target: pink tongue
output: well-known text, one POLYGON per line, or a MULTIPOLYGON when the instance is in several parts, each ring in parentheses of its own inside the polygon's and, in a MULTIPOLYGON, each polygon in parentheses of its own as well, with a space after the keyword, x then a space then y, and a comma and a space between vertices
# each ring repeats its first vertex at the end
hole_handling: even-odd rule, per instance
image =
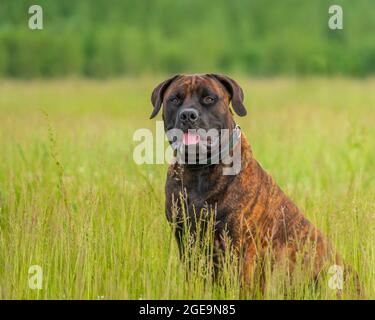
POLYGON ((198 144, 200 140, 200 136, 197 134, 191 133, 187 132, 189 133, 184 133, 183 138, 183 143, 186 145, 193 145, 198 144))

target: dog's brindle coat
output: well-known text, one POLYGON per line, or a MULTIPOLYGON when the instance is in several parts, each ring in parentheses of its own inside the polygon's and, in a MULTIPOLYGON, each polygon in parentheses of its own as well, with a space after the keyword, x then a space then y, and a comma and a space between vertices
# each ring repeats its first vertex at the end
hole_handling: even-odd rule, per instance
MULTIPOLYGON (((214 209, 216 213, 216 224, 214 234, 214 256, 217 262, 226 249, 227 241, 223 241, 228 235, 231 242, 231 249, 241 257, 241 272, 244 280, 250 283, 255 272, 261 264, 266 253, 272 252, 272 260, 274 264, 287 262, 288 270, 292 273, 298 257, 302 257, 303 263, 310 267, 312 277, 316 279, 325 265, 335 263, 341 264, 340 258, 335 254, 319 230, 312 225, 254 158, 249 143, 242 132, 241 141, 236 147, 241 149, 241 171, 236 175, 223 175, 221 163, 200 168, 176 163, 169 167, 166 185, 166 214, 169 222, 177 224, 176 235, 181 255, 183 248, 182 237, 183 229, 181 205, 189 207, 185 211, 189 215, 192 228, 191 232, 194 232, 194 215, 199 215, 202 209, 214 209), (186 195, 185 204, 181 203, 181 194, 186 195), (173 208, 177 206, 177 212, 173 208)), ((163 117, 165 130, 176 128, 186 130, 191 128, 216 129, 233 129, 235 125, 230 103, 235 113, 241 116, 247 115, 243 102, 243 92, 237 83, 228 77, 214 74, 205 75, 177 75, 163 82, 154 89, 151 99, 154 107, 151 118, 157 114, 163 104, 163 117), (193 125, 179 122, 178 114, 186 108, 195 109, 199 116, 199 121, 193 125)))

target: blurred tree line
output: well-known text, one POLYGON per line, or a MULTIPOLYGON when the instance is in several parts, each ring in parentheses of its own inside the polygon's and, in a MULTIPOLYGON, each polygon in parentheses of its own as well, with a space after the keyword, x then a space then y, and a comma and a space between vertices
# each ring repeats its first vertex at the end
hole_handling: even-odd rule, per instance
POLYGON ((80 75, 102 77, 125 74, 220 71, 257 75, 292 74, 339 74, 361 76, 372 74, 375 70, 375 0, 304 0, 203 0, 64 0, 0 0, 0 76, 20 77, 80 75), (328 26, 328 7, 333 4, 342 5, 344 13, 344 30, 330 30, 328 26), (33 30, 28 29, 28 7, 33 4, 42 5, 44 30, 33 30))

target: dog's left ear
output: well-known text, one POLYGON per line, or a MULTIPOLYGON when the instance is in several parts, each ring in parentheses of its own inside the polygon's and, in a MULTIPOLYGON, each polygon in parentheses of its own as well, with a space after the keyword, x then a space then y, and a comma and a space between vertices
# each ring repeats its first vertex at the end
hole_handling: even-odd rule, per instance
POLYGON ((161 107, 163 100, 164 94, 166 90, 169 86, 179 75, 176 75, 162 82, 156 87, 154 89, 151 96, 151 101, 153 105, 154 108, 151 114, 150 119, 154 118, 158 113, 161 107))
POLYGON ((236 114, 242 117, 246 115, 247 113, 245 106, 243 104, 244 96, 242 88, 237 84, 237 82, 230 78, 226 76, 217 74, 209 74, 209 76, 216 78, 218 81, 222 83, 229 93, 231 98, 231 102, 234 110, 236 114))

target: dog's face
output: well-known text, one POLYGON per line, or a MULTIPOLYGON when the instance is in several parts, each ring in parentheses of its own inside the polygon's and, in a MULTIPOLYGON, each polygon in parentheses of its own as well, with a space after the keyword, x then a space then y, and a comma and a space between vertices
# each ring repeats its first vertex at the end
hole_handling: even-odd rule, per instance
POLYGON ((164 81, 157 86, 153 91, 151 99, 154 109, 151 115, 151 118, 155 117, 163 103, 163 117, 165 130, 179 129, 186 133, 190 129, 203 129, 208 131, 210 129, 232 129, 234 123, 231 110, 229 106, 231 101, 234 110, 238 115, 242 116, 246 115, 246 110, 243 104, 243 91, 235 81, 225 76, 212 74, 205 75, 178 75, 164 81))

